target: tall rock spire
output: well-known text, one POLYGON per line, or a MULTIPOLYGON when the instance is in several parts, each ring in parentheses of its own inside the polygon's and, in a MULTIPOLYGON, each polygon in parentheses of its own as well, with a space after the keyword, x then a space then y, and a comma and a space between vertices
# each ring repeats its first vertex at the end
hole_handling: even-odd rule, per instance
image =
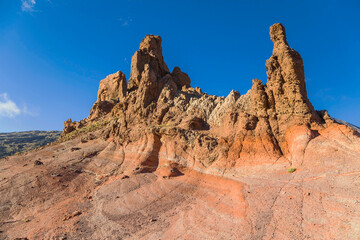
POLYGON ((304 71, 303 61, 299 53, 292 49, 287 42, 285 28, 281 23, 276 23, 270 27, 270 37, 274 44, 273 55, 266 62, 266 67, 268 80, 266 86, 266 91, 269 98, 269 107, 275 111, 277 115, 281 115, 287 118, 291 116, 301 120, 319 120, 319 118, 307 96, 304 71))
POLYGON ((167 74, 169 70, 163 59, 161 42, 162 41, 160 36, 151 35, 147 35, 141 42, 139 50, 135 52, 132 58, 131 65, 131 72, 128 87, 129 91, 132 91, 138 88, 144 71, 146 71, 146 64, 150 68, 155 75, 156 78, 161 78, 167 74))

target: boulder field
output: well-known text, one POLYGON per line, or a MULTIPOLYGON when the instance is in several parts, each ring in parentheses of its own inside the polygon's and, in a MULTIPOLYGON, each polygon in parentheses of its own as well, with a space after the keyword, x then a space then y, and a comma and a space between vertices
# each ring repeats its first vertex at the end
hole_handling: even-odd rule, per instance
POLYGON ((171 72, 165 63, 159 36, 147 35, 132 58, 130 79, 126 80, 125 74, 119 71, 101 80, 97 98, 87 118, 77 122, 66 120, 61 138, 55 143, 28 153, 0 160, 0 239, 255 239, 360 239, 360 134, 357 128, 330 117, 326 110, 316 111, 307 96, 303 61, 299 53, 288 45, 284 25, 277 23, 270 27, 270 38, 274 44, 273 55, 266 61, 267 81, 265 85, 260 79, 252 79, 252 87, 245 95, 233 90, 226 98, 207 94, 197 87, 191 87, 191 78, 177 66, 171 72))

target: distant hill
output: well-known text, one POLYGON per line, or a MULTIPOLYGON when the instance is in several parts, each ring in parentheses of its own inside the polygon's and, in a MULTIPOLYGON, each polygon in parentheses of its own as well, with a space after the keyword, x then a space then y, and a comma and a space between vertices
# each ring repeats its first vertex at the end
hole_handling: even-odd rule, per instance
POLYGON ((53 142, 58 139, 61 133, 60 131, 28 131, 24 132, 0 133, 0 158, 12 155, 19 152, 25 152, 45 145, 49 143, 53 142))

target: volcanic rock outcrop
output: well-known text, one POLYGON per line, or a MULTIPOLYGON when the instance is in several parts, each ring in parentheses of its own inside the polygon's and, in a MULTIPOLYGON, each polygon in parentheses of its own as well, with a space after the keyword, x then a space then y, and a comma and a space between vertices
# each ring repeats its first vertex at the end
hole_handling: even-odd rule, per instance
POLYGON ((121 98, 125 96, 127 91, 127 81, 125 75, 125 74, 120 71, 116 72, 116 73, 109 75, 104 79, 100 81, 99 89, 98 91, 97 102, 102 101, 117 101, 121 98))
MULTIPOLYGON (((260 79, 254 79, 252 87, 244 96, 233 90, 226 98, 205 94, 198 88, 192 88, 189 76, 177 67, 170 73, 163 57, 160 36, 148 35, 142 40, 139 49, 132 58, 130 79, 127 89, 125 75, 120 72, 109 76, 100 82, 98 100, 91 110, 89 117, 81 122, 80 127, 74 127, 76 123, 67 123, 63 137, 71 130, 80 129, 97 122, 104 122, 102 130, 104 139, 113 139, 123 153, 124 162, 128 162, 131 167, 140 171, 155 171, 158 165, 173 160, 187 167, 190 159, 178 156, 189 155, 194 168, 200 167, 201 171, 222 173, 229 165, 234 166, 248 164, 266 159, 270 161, 283 157, 291 162, 292 151, 286 138, 288 129, 297 125, 305 125, 308 131, 317 131, 332 123, 329 119, 328 115, 315 111, 307 96, 303 63, 301 56, 287 44, 285 29, 282 24, 274 24, 270 29, 270 37, 274 44, 273 54, 266 62, 268 80, 265 86, 260 79), (140 146, 140 142, 146 146, 140 156, 134 154, 140 146), (168 148, 172 149, 173 157, 160 154, 168 148)), ((128 168, 125 163, 121 167, 128 168)), ((310 139, 315 136, 310 134, 310 139)))
POLYGON ((130 79, 127 86, 125 75, 121 72, 110 75, 100 82, 98 97, 87 118, 77 122, 67 120, 60 140, 55 144, 22 156, 1 160, 0 203, 0 235, 10 239, 25 237, 32 239, 354 239, 359 236, 360 194, 356 189, 360 186, 360 134, 357 129, 333 120, 326 111, 315 111, 307 96, 302 57, 288 45, 284 25, 274 24, 270 29, 270 37, 274 44, 273 55, 266 61, 267 81, 265 85, 260 79, 253 79, 251 89, 243 95, 233 89, 227 97, 209 95, 197 87, 193 88, 189 76, 176 66, 171 73, 165 63, 159 36, 147 35, 132 58, 130 79), (35 166, 33 160, 40 160, 44 164, 35 166))
POLYGON ((98 91, 97 102, 93 106, 90 112, 88 119, 92 120, 103 116, 109 113, 116 103, 122 98, 126 96, 127 90, 127 83, 126 79, 125 74, 120 71, 116 72, 116 73, 109 75, 104 79, 100 81, 99 89, 98 91))
POLYGON ((305 79, 303 63, 302 59, 299 53, 289 47, 286 38, 285 28, 280 24, 274 24, 270 29, 270 37, 274 44, 273 55, 266 62, 266 66, 268 78, 267 87, 266 91, 269 97, 269 106, 278 116, 285 117, 287 121, 294 117, 297 119, 300 117, 304 119, 304 122, 311 120, 319 121, 320 120, 308 98, 305 83, 305 79))

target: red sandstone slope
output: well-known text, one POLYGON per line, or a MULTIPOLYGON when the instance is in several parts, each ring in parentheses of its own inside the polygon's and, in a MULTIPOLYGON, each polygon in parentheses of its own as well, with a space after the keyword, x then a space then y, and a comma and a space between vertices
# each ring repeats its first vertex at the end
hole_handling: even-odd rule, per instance
POLYGON ((31 239, 254 239, 358 239, 360 232, 360 194, 358 190, 360 182, 360 134, 353 128, 334 122, 325 111, 316 112, 307 97, 302 59, 300 55, 288 45, 284 28, 280 23, 270 27, 270 36, 274 44, 273 54, 266 64, 268 79, 266 85, 254 78, 252 88, 244 96, 233 90, 226 98, 203 94, 200 88, 190 88, 190 78, 177 67, 171 73, 163 58, 160 37, 151 35, 146 36, 132 59, 131 74, 128 85, 124 74, 120 72, 110 75, 100 82, 98 99, 91 110, 88 118, 78 122, 66 121, 61 142, 24 155, 1 160, 0 199, 1 232, 0 236, 5 239, 24 237, 31 239), (287 171, 291 167, 297 170, 292 173, 287 171), (40 165, 34 165, 35 160, 41 161, 40 165))

